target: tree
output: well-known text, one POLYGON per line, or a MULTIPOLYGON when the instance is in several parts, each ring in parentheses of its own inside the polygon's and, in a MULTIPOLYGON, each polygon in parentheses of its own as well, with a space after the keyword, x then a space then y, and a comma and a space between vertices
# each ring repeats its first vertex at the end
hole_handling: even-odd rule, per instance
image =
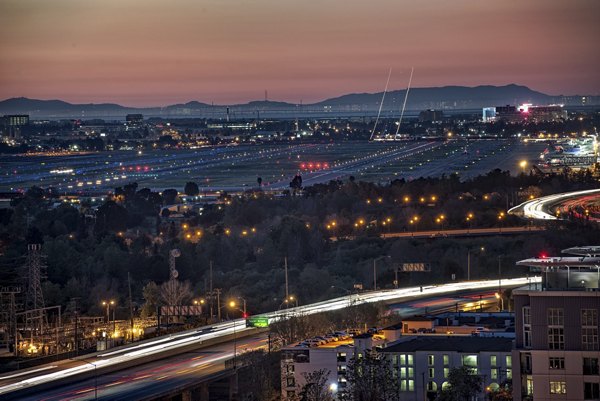
POLYGON ((128 214, 126 209, 113 201, 108 201, 99 207, 96 213, 96 223, 95 230, 96 232, 111 231, 125 231, 128 218, 128 214))
POLYGON ((302 387, 299 393, 299 401, 333 401, 334 399, 327 385, 327 381, 330 371, 326 369, 321 369, 310 373, 303 372, 302 375, 305 379, 305 383, 302 387))
POLYGON ((242 353, 239 357, 239 365, 242 368, 238 370, 239 380, 240 398, 245 401, 273 401, 279 399, 280 391, 279 384, 281 379, 280 374, 280 369, 281 357, 280 353, 267 353, 263 350, 257 350, 242 353))
POLYGON ((356 354, 348 364, 347 371, 348 391, 346 392, 345 399, 355 401, 390 401, 398 399, 399 389, 398 380, 394 377, 391 364, 387 359, 384 354, 378 354, 371 352, 367 352, 360 358, 356 354))
POLYGON ((298 190, 302 189, 302 177, 299 175, 295 175, 289 185, 294 191, 294 192, 298 190))
POLYGON ((495 390, 491 389, 489 396, 490 401, 513 401, 512 388, 512 380, 509 379, 504 382, 495 390))
POLYGON ((143 297, 145 301, 141 311, 142 316, 145 317, 154 315, 156 313, 156 309, 160 300, 161 294, 161 290, 155 282, 151 281, 143 287, 143 297))
POLYGON ((168 205, 174 204, 178 195, 178 191, 175 189, 166 189, 162 192, 162 196, 165 204, 168 205))
POLYGON ((479 375, 473 374, 474 370, 472 368, 465 366, 455 368, 451 368, 448 374, 448 387, 439 391, 436 400, 441 401, 467 401, 481 392, 483 379, 479 375))
POLYGON ((162 284, 160 290, 161 299, 165 305, 170 306, 176 306, 183 305, 184 301, 191 299, 192 297, 191 285, 189 281, 182 282, 176 279, 170 279, 170 280, 162 284))
POLYGON ((200 193, 198 185, 194 182, 187 182, 184 187, 184 193, 189 196, 196 196, 200 193))
POLYGON ((257 179, 257 183, 259 187, 259 189, 262 185, 262 177, 258 177, 257 179))

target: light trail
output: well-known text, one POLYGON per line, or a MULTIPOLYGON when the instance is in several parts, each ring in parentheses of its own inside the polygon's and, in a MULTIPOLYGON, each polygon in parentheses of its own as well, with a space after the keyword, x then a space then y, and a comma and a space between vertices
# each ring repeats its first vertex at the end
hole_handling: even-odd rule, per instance
MULTIPOLYGON (((161 353, 165 356, 183 352, 184 347, 197 346, 210 339, 235 334, 239 336, 254 329, 245 327, 245 319, 237 319, 209 327, 191 330, 186 332, 129 346, 122 349, 100 354, 94 358, 88 357, 78 366, 67 368, 54 372, 42 374, 0 387, 0 394, 4 394, 43 384, 66 379, 74 376, 92 372, 96 369, 102 369, 111 368, 116 371, 120 364, 154 356, 159 360, 161 353)), ((376 291, 350 295, 316 303, 263 314, 261 316, 267 317, 273 322, 291 317, 338 310, 351 306, 368 303, 388 301, 414 297, 427 297, 460 291, 489 288, 497 288, 498 280, 492 280, 461 282, 435 286, 412 287, 408 288, 376 291)), ((538 277, 529 278, 528 277, 502 280, 502 284, 506 287, 514 287, 538 282, 542 279, 538 277)), ((27 371, 22 374, 29 374, 36 371, 27 371)))
POLYGON ((593 189, 591 190, 587 190, 556 194, 546 196, 528 201, 521 204, 508 210, 509 214, 522 215, 527 218, 542 220, 558 220, 557 217, 549 213, 550 207, 554 204, 562 202, 572 198, 593 194, 600 194, 600 189, 593 189))

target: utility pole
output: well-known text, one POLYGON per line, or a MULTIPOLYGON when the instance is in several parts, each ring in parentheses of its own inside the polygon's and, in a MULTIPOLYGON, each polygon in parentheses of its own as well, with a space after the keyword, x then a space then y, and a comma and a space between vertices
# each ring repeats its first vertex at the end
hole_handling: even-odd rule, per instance
POLYGON ((131 340, 133 343, 134 339, 134 321, 133 312, 132 295, 130 275, 128 271, 128 280, 129 300, 130 317, 131 329, 131 340))
POLYGON ((217 298, 217 309, 218 321, 221 322, 221 315, 220 298, 221 290, 220 288, 217 288, 213 291, 215 291, 217 298))
POLYGON ((284 261, 285 277, 285 299, 287 300, 289 297, 288 277, 288 272, 287 257, 288 256, 284 257, 284 261))
POLYGON ((373 272, 374 288, 375 292, 377 289, 377 280, 376 267, 376 263, 377 259, 374 259, 373 262, 373 272))
POLYGON ((503 306, 502 284, 502 280, 501 261, 504 255, 499 255, 498 258, 498 267, 499 285, 498 290, 499 298, 501 301, 501 308, 504 309, 503 306))
POLYGON ((214 261, 210 260, 209 265, 209 280, 210 308, 210 315, 211 323, 214 317, 214 310, 213 312, 214 305, 214 301, 213 296, 214 298, 213 287, 213 262, 214 261))
POLYGON ((470 259, 471 251, 472 250, 468 249, 467 264, 467 281, 470 281, 470 270, 471 272, 470 263, 470 259))

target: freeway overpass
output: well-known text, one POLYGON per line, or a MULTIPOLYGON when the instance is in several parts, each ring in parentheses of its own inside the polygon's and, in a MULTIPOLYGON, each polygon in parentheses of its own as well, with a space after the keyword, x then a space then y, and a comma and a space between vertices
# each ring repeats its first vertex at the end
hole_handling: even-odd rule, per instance
MULTIPOLYGON (((266 335, 253 328, 247 328, 242 318, 208 327, 204 327, 125 346, 60 363, 46 365, 23 371, 17 371, 0 377, 0 397, 7 400, 14 399, 48 400, 63 399, 119 399, 120 394, 128 394, 122 399, 131 399, 132 394, 137 395, 143 383, 147 386, 156 382, 163 390, 189 383, 197 383, 225 369, 225 361, 234 356, 234 350, 264 348, 266 335), (98 395, 98 382, 102 391, 98 395)), ((498 288, 499 280, 486 280, 455 283, 442 285, 375 291, 350 295, 308 305, 262 314, 274 321, 297 315, 305 315, 342 309, 349 306, 374 302, 392 303, 417 298, 426 298, 467 291, 498 288)), ((502 286, 506 288, 520 286, 540 281, 539 278, 502 279, 502 286)))

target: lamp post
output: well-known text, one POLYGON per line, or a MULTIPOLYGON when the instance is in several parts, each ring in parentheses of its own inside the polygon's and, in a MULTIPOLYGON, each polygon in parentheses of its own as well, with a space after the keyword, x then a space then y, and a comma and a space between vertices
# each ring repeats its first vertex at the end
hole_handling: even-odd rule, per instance
POLYGON ((94 399, 97 400, 97 365, 93 363, 86 360, 82 359, 83 362, 93 366, 94 368, 94 399))
POLYGON ((295 307, 298 307, 298 300, 294 295, 290 295, 289 297, 283 299, 283 300, 278 309, 279 310, 283 308, 281 307, 285 304, 286 305, 286 309, 289 308, 289 303, 291 302, 295 302, 295 307))
POLYGON ((498 258, 498 274, 499 284, 498 291, 499 299, 501 300, 501 304, 502 310, 504 309, 502 291, 502 278, 501 261, 504 256, 505 255, 499 255, 498 258))
POLYGON ((374 290, 377 290, 377 277, 376 266, 377 261, 378 261, 385 258, 390 258, 392 257, 388 255, 384 255, 374 259, 373 262, 373 276, 374 286, 374 290))
POLYGON ((101 304, 106 307, 107 321, 107 331, 109 330, 110 318, 110 308, 112 305, 113 309, 113 336, 112 334, 113 342, 113 346, 114 344, 114 334, 116 330, 115 313, 115 309, 116 309, 114 300, 111 300, 107 301, 102 301, 101 304))
MULTIPOLYGON (((233 319, 233 325, 234 343, 233 364, 233 368, 236 369, 236 362, 237 346, 236 325, 236 319, 233 319)), ((231 309, 236 309, 240 310, 237 306, 236 302, 232 300, 228 304, 231 309)), ((246 303, 244 299, 240 297, 238 297, 244 301, 244 307, 243 311, 245 317, 246 315, 246 303)))
MULTIPOLYGON (((471 264, 471 255, 472 249, 470 248, 468 249, 467 262, 467 278, 468 282, 470 280, 471 264)), ((484 247, 480 247, 478 251, 482 252, 486 249, 484 247)))

